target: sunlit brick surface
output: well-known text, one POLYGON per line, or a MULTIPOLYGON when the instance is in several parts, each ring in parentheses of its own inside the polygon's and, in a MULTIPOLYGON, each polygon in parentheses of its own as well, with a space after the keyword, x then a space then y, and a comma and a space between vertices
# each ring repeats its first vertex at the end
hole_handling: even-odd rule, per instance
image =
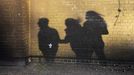
MULTIPOLYGON (((108 35, 103 35, 103 39, 105 43, 105 54, 107 58, 112 59, 112 58, 117 59, 133 59, 134 53, 134 24, 134 1, 132 0, 120 0, 120 2, 117 0, 0 0, 0 22, 1 40, 0 38, 1 46, 1 50, 4 49, 8 50, 12 57, 13 56, 19 56, 17 57, 23 56, 27 54, 35 56, 36 55, 42 55, 40 51, 39 50, 38 45, 37 34, 39 30, 37 23, 39 18, 41 17, 45 17, 49 19, 50 21, 50 27, 55 28, 58 32, 62 40, 65 36, 65 32, 64 29, 66 28, 64 23, 66 18, 72 18, 79 19, 81 22, 82 27, 85 20, 85 12, 91 10, 95 11, 101 14, 105 21, 106 21, 109 33, 108 35), (120 15, 118 15, 118 10, 119 6, 121 10, 120 15), (117 19, 118 16, 118 21, 117 19)), ((68 44, 59 44, 59 49, 57 55, 59 57, 75 57, 75 53, 71 50, 69 42, 68 44)))
MULTIPOLYGON (((105 53, 107 57, 108 58, 112 58, 131 59, 134 55, 134 50, 133 52, 134 46, 134 39, 133 41, 134 33, 133 25, 134 23, 134 16, 133 18, 134 13, 133 11, 134 1, 132 0, 121 0, 119 4, 119 1, 117 0, 75 0, 56 0, 58 1, 50 0, 39 0, 41 1, 35 0, 31 0, 30 2, 31 26, 31 38, 30 55, 40 55, 39 49, 38 48, 37 33, 39 29, 37 25, 37 22, 40 17, 47 17, 50 21, 50 26, 57 29, 58 33, 59 31, 60 38, 64 38, 65 34, 64 29, 66 28, 64 23, 66 18, 72 17, 73 18, 80 19, 82 25, 85 20, 85 12, 89 10, 93 10, 103 15, 102 17, 104 18, 107 24, 109 33, 108 35, 103 35, 103 39, 105 43, 105 53), (121 10, 118 20, 116 16, 118 16, 118 10, 119 6, 121 10), (115 23, 116 19, 118 21, 115 23), (119 5, 120 3, 120 7, 119 5)), ((59 50, 58 51, 57 56, 64 57, 70 57, 74 56, 74 54, 71 49, 69 44, 60 44, 59 50)))

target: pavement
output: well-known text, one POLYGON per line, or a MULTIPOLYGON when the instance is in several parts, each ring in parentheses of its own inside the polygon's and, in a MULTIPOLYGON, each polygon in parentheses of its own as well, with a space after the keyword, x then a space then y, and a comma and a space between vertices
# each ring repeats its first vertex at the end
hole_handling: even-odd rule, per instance
POLYGON ((76 63, 42 63, 36 62, 32 62, 26 65, 9 66, 0 66, 0 75, 134 75, 134 65, 126 64, 113 64, 108 65, 94 64, 76 63))

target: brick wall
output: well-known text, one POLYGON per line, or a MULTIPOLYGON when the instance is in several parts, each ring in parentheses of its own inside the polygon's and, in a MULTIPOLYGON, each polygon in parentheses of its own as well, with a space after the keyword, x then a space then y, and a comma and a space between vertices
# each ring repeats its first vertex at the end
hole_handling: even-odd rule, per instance
MULTIPOLYGON (((39 50, 38 45, 37 34, 39 30, 37 23, 39 18, 41 17, 45 17, 49 18, 50 22, 50 27, 55 28, 59 33, 61 39, 65 38, 65 34, 64 29, 66 28, 64 24, 65 19, 70 17, 73 18, 80 19, 82 26, 85 19, 85 12, 89 10, 92 10, 97 12, 103 15, 104 20, 106 21, 109 33, 108 35, 103 35, 103 39, 105 43, 105 53, 108 59, 133 59, 134 53, 134 28, 134 16, 134 1, 132 0, 120 0, 120 7, 121 11, 118 20, 117 20, 119 4, 118 0, 89 0, 56 0, 58 1, 52 0, 4 0, 0 0, 0 29, 0 34, 1 32, 0 39, 0 54, 8 55, 10 56, 19 57, 27 55, 27 51, 29 55, 42 55, 40 51, 39 50), (115 25, 115 23, 116 19, 117 21, 115 25)), ((71 49, 69 43, 67 44, 60 44, 57 56, 62 57, 74 57, 75 55, 71 49)))
POLYGON ((0 34, 1 32, 0 37, 0 54, 2 58, 5 57, 25 57, 26 55, 26 51, 28 50, 27 41, 25 41, 29 39, 27 37, 28 35, 28 21, 29 23, 28 14, 28 8, 27 4, 25 0, 0 0, 0 34))
MULTIPOLYGON (((69 17, 75 18, 77 19, 78 17, 81 21, 81 23, 82 25, 85 20, 85 12, 89 10, 92 10, 97 12, 103 15, 104 20, 106 21, 109 33, 108 35, 103 35, 103 39, 105 43, 105 53, 108 59, 133 59, 134 53, 134 38, 133 40, 134 34, 134 16, 134 1, 132 0, 120 0, 120 7, 121 11, 118 20, 117 19, 118 14, 119 2, 118 0, 76 0, 56 0, 58 1, 50 0, 39 0, 41 1, 35 0, 31 0, 31 7, 30 5, 31 11, 31 38, 32 36, 31 40, 30 55, 39 55, 41 54, 38 47, 37 33, 39 29, 37 25, 37 22, 39 18, 44 16, 45 17, 49 18, 50 22, 50 27, 56 28, 60 35, 60 38, 64 39, 65 35, 64 29, 66 28, 64 23, 65 19, 69 17), (117 21, 115 25, 115 23, 116 19, 117 21)), ((60 44, 59 50, 58 51, 57 56, 64 57, 72 57, 76 55, 72 52, 72 51, 69 44, 60 44)))

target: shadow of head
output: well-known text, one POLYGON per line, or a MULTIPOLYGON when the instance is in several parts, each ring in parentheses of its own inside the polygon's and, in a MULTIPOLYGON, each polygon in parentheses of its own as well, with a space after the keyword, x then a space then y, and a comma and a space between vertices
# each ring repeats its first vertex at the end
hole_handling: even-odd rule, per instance
POLYGON ((41 28, 48 27, 49 20, 46 18, 40 18, 38 22, 39 27, 41 28))
POLYGON ((99 19, 102 18, 100 17, 104 15, 98 13, 94 11, 87 11, 86 14, 86 19, 99 19))
POLYGON ((79 25, 79 21, 76 19, 71 18, 67 18, 65 21, 65 24, 68 28, 71 27, 79 25))

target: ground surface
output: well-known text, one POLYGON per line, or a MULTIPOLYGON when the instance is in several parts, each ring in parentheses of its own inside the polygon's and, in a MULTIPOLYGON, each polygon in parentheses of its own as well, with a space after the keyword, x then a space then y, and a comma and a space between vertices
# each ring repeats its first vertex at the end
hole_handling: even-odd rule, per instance
POLYGON ((25 66, 0 66, 0 75, 134 75, 134 66, 132 65, 118 64, 108 65, 106 66, 98 64, 85 64, 69 63, 51 63, 45 64, 47 63, 41 63, 33 62, 25 66))

